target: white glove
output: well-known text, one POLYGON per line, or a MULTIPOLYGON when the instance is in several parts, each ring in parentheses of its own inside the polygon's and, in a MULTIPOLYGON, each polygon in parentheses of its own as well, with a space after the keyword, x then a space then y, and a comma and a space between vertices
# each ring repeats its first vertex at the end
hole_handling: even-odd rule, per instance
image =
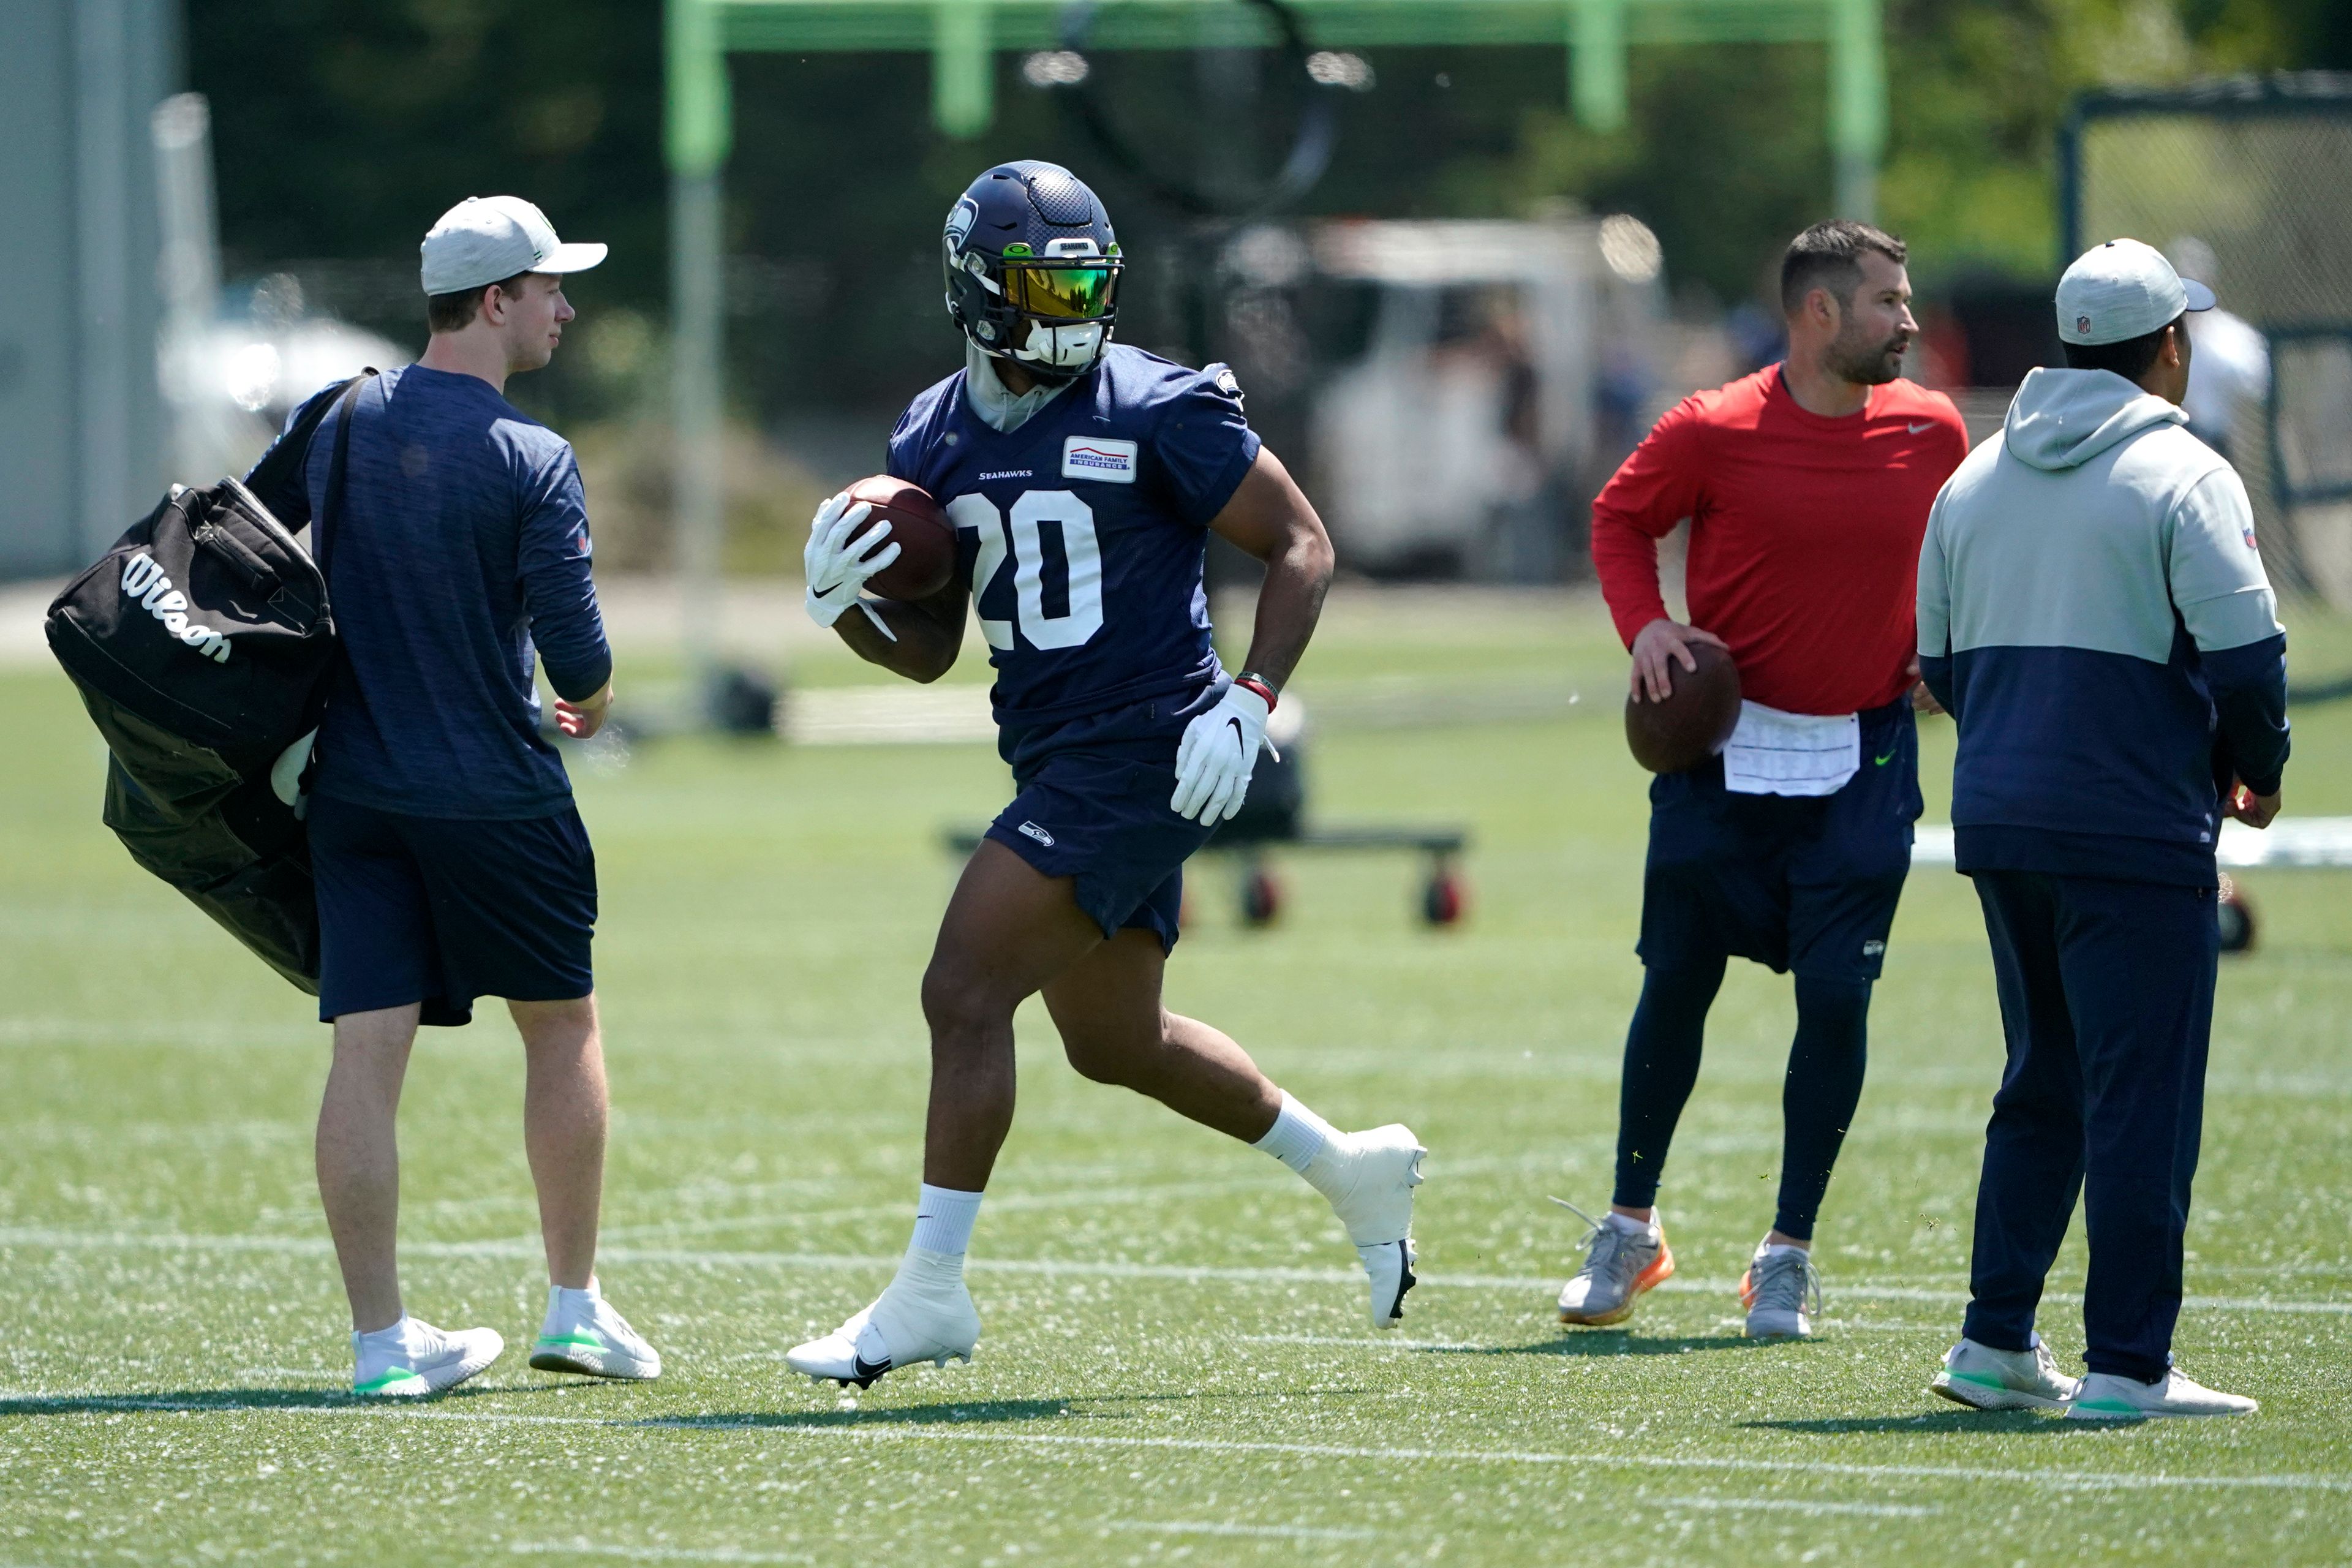
POLYGON ((1214 826, 1240 811, 1262 745, 1270 706, 1256 691, 1238 684, 1231 686, 1215 705, 1189 722, 1181 742, 1176 763, 1176 785, 1170 808, 1181 816, 1214 826))
POLYGON ((852 537, 874 510, 868 502, 853 502, 845 490, 828 499, 814 514, 804 554, 807 613, 818 626, 829 628, 848 610, 859 605, 865 583, 898 559, 902 548, 896 541, 877 551, 876 546, 887 539, 891 528, 886 518, 860 536, 852 537))

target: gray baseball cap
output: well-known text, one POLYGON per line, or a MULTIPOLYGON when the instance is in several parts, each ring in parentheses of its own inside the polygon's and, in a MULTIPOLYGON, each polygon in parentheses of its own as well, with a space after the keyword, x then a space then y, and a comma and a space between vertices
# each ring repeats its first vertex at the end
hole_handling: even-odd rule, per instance
POLYGON ((474 289, 526 272, 565 274, 594 268, 606 258, 608 247, 601 243, 562 243, 546 216, 535 205, 513 195, 467 198, 441 216, 420 246, 422 289, 429 296, 474 289))
POLYGON ((2181 279, 2165 256, 2150 245, 2130 238, 2116 238, 2085 252, 2066 269, 2056 289, 2055 313, 2060 336, 2064 342, 2084 345, 2107 344, 2144 336, 2169 324, 2186 311, 2203 311, 2215 307, 2215 294, 2203 283, 2181 279))

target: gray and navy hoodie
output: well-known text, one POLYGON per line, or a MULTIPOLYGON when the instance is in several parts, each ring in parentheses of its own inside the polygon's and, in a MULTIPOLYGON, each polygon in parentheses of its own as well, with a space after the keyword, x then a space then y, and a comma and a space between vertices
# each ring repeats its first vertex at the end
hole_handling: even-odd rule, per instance
POLYGON ((2001 434, 1976 447, 1939 493, 1931 512, 1919 566, 1917 619, 1922 677, 1959 725, 1952 812, 1961 871, 2011 869, 2198 886, 2213 886, 2221 794, 2233 775, 2262 795, 2276 791, 2288 752, 2284 631, 2258 551, 2246 492, 2233 469, 2187 429, 2183 410, 2106 370, 2035 369, 2017 392, 2001 434))

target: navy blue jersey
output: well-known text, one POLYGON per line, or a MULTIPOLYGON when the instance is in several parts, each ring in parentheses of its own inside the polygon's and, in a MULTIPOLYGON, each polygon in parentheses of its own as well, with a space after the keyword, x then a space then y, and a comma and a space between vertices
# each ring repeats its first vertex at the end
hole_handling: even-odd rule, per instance
POLYGON ((1202 575, 1208 524, 1236 489, 1261 449, 1229 371, 1218 364, 1198 373, 1129 346, 1112 344, 1094 369, 1009 434, 993 429, 971 409, 961 370, 916 397, 889 439, 888 473, 922 487, 944 506, 958 531, 959 581, 970 586, 997 676, 992 697, 1005 756, 1014 762, 1087 726, 1071 722, 1125 710, 1173 714, 1189 706, 1158 700, 1198 693, 1220 680, 1202 575))

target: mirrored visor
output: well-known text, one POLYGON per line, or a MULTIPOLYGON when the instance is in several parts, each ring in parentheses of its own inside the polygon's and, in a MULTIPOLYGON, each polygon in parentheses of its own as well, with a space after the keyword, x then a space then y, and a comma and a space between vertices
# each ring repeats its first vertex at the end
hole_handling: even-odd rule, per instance
POLYGON ((1088 258, 1085 262, 1008 261, 1003 265, 1007 301, 1019 310, 1038 317, 1081 321, 1099 320, 1111 313, 1118 268, 1117 262, 1088 258))

